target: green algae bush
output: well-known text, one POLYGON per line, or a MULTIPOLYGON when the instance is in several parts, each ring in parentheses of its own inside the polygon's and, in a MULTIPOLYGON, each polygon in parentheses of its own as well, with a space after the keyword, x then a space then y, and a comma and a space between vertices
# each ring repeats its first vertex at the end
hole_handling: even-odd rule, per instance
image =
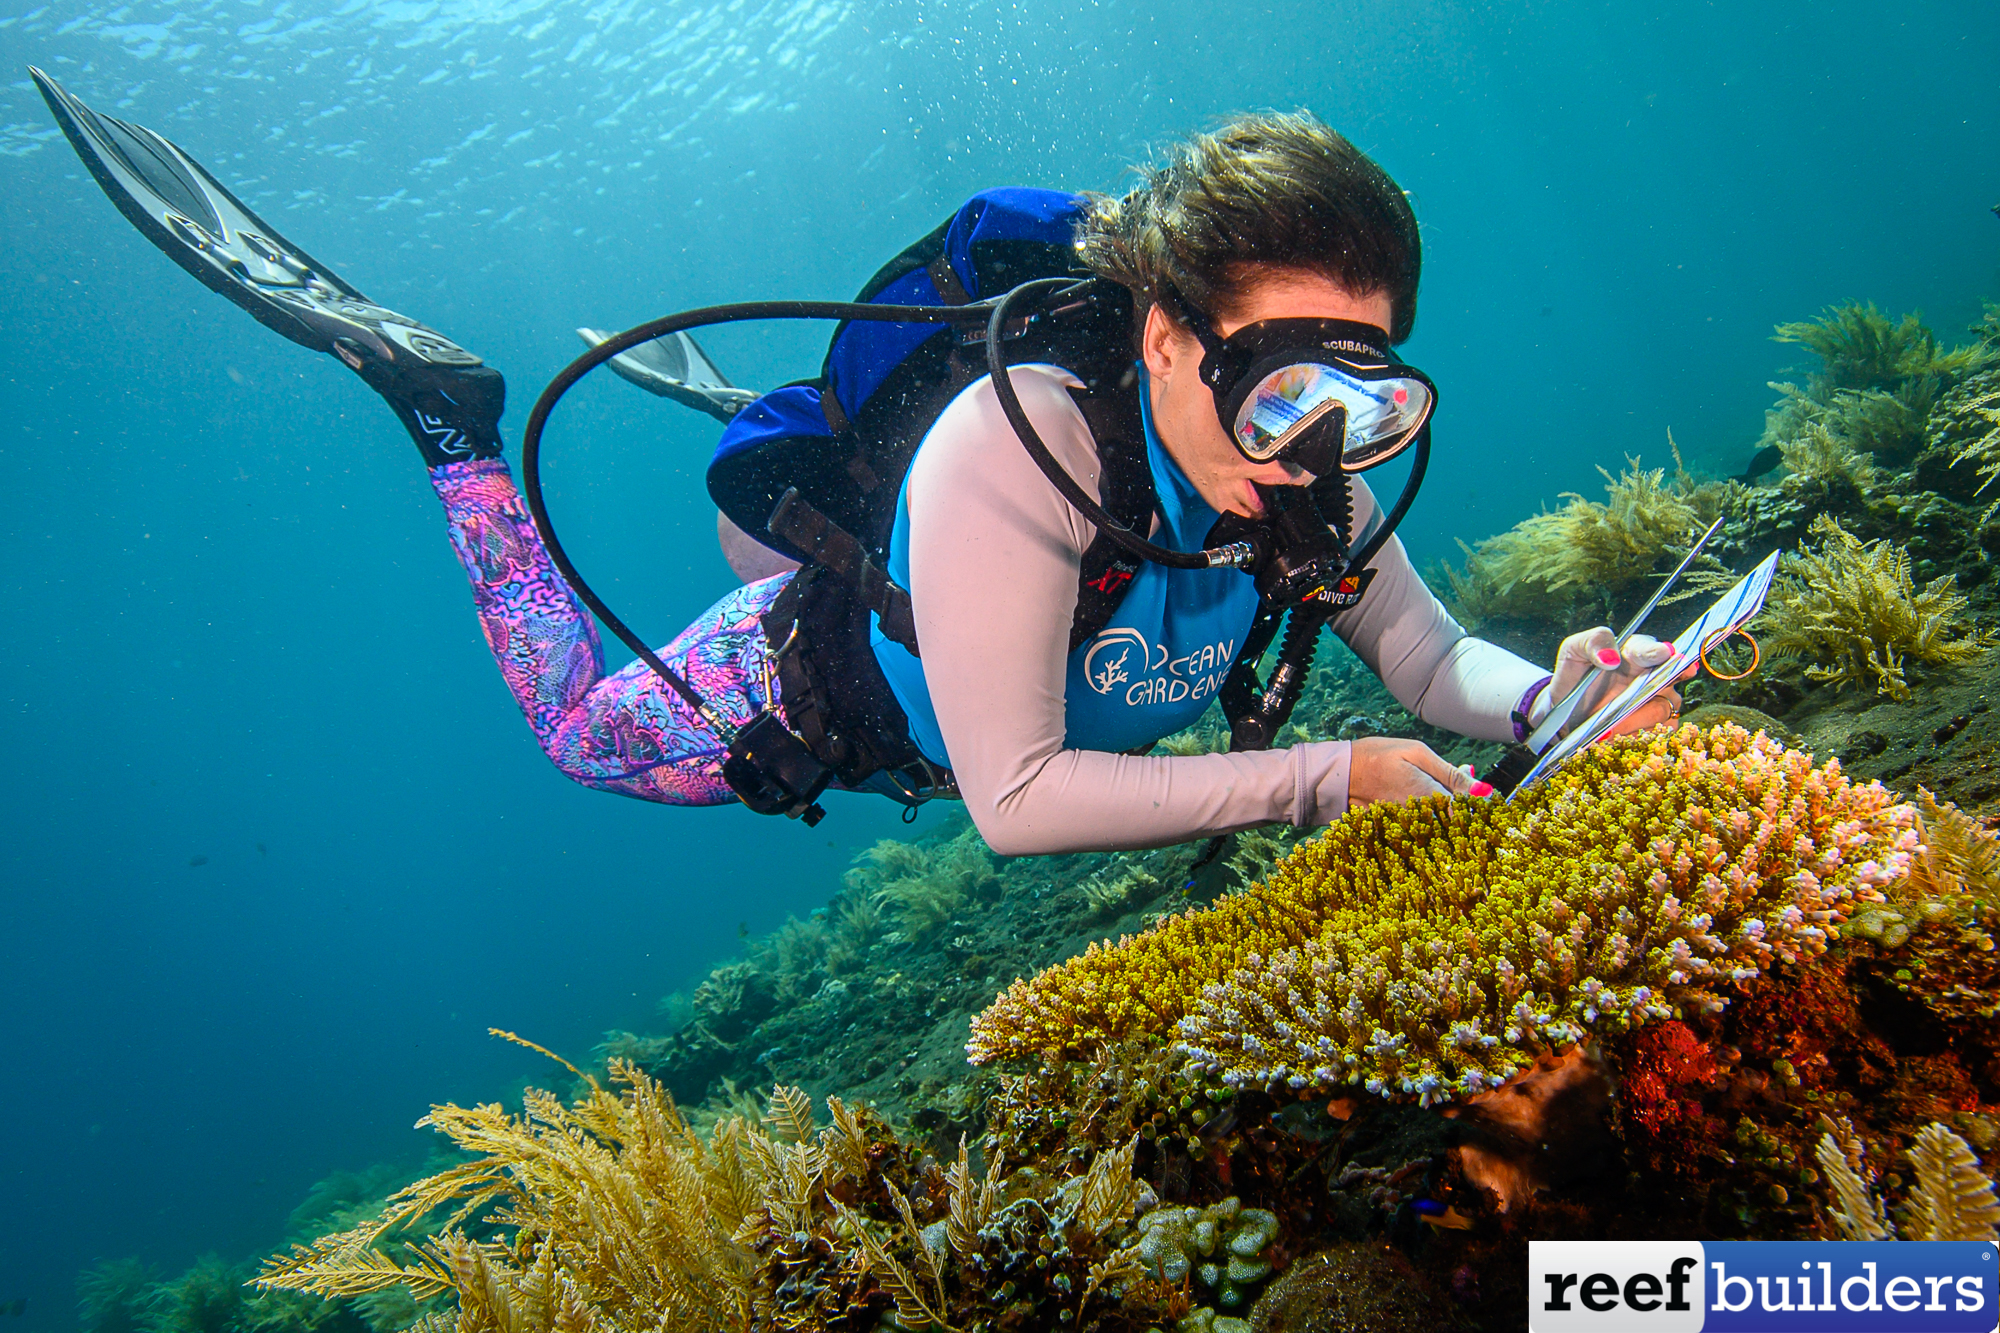
POLYGON ((1813 429, 1829 433, 1857 455, 1878 455, 1882 461, 1902 461, 1924 446, 1925 423, 1942 393, 1963 377, 2000 362, 2000 353, 1982 341, 1948 351, 1940 350, 1935 336, 1914 313, 1894 322, 1871 303, 1850 302, 1829 308, 1815 319, 1778 325, 1775 340, 1800 345, 1820 357, 1820 367, 1807 376, 1806 384, 1773 383, 1783 397, 1767 414, 1763 443, 1785 449, 1787 466, 1796 469, 1794 443, 1813 429))
POLYGON ((1850 302, 1832 306, 1814 319, 1777 325, 1774 340, 1802 345, 1821 358, 1821 368, 1809 377, 1808 393, 1821 399, 1841 390, 1898 390, 1918 381, 1936 381, 1986 367, 1993 357, 1980 343, 1941 353, 1935 336, 1914 313, 1894 322, 1871 302, 1850 302))
POLYGON ((663 1088, 629 1065, 616 1064, 610 1089, 593 1080, 572 1102, 531 1089, 519 1116, 495 1106, 435 1106, 427 1120, 472 1159, 407 1187, 373 1220, 269 1259, 256 1281, 263 1290, 346 1298, 403 1286, 419 1297, 452 1292, 456 1307, 426 1320, 426 1333, 603 1333, 640 1329, 750 1330, 895 1327, 961 1330, 1009 1317, 1013 1326, 1143 1329, 1155 1314, 1135 1223, 1148 1192, 1131 1174, 1136 1140, 1098 1153, 1086 1168, 1057 1182, 1030 1171, 1007 1176, 998 1160, 976 1173, 963 1147, 947 1168, 866 1111, 828 1098, 829 1125, 816 1124, 812 1101, 796 1088, 776 1088, 761 1120, 727 1117, 704 1134, 684 1120, 663 1088), (398 1241, 405 1227, 441 1212, 450 1213, 442 1229, 414 1241, 398 1241), (458 1228, 465 1219, 489 1215, 502 1232, 483 1243, 458 1228))
POLYGON ((1874 685, 1879 693, 1901 698, 1911 691, 1906 671, 1913 665, 1956 666, 1975 660, 1989 650, 1994 636, 1970 623, 1954 575, 1940 576, 1918 589, 1910 576, 1908 551, 1885 538, 1865 545, 1830 516, 1820 515, 1810 530, 1821 539, 1816 547, 1801 546, 1781 562, 1780 573, 1759 621, 1765 652, 1774 659, 1803 659, 1807 678, 1843 689, 1849 685, 1874 685))
POLYGON ((995 891, 999 882, 992 855, 975 829, 968 827, 962 834, 939 845, 926 848, 885 838, 866 851, 844 879, 849 888, 866 896, 874 906, 892 915, 900 926, 902 939, 919 940, 931 938, 959 919, 975 899, 995 891))
POLYGON ((1603 617, 1612 600, 1674 563, 1690 541, 1732 501, 1735 483, 1698 483, 1681 471, 1669 480, 1664 468, 1644 469, 1634 457, 1616 477, 1601 467, 1607 498, 1601 502, 1564 492, 1561 506, 1528 518, 1507 531, 1470 546, 1460 543, 1466 559, 1462 572, 1446 562, 1438 572, 1453 616, 1471 628, 1499 618, 1548 620, 1566 623, 1603 617))

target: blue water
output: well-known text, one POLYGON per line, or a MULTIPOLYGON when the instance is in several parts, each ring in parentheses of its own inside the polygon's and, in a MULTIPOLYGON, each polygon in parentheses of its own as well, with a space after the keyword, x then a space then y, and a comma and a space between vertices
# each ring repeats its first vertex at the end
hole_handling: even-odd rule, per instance
MULTIPOLYGON (((757 932, 824 901, 853 850, 896 829, 887 807, 841 798, 817 832, 730 811, 663 810, 571 787, 543 761, 487 658, 418 460, 388 413, 342 368, 273 337, 172 267, 121 220, 60 139, 20 67, 36 62, 101 109, 155 127, 194 152, 277 226, 377 300, 445 329, 511 377, 510 439, 539 385, 577 351, 575 324, 616 328, 686 305, 753 297, 842 296, 973 189, 1006 182, 1119 189, 1148 147, 1239 108, 1309 106, 1376 156, 1415 197, 1428 252, 1417 334, 1405 351, 1442 386, 1433 477, 1403 531, 1420 559, 1499 529, 1630 452, 1663 464, 1667 431, 1719 469, 1745 462, 1790 350, 1767 340, 1772 325, 1853 296, 1924 313, 1949 339, 2000 293, 2000 9, 1987 2, 1670 4, 1654 19, 1602 4, 1015 4, 821 0, 344 0, 343 4, 144 0, 0 12, 0 236, 0 541, 5 541, 0 916, 0 1299, 30 1302, 4 1333, 70 1328, 74 1273, 95 1258, 136 1253, 175 1271, 204 1249, 240 1259, 271 1243, 308 1184, 332 1169, 423 1154, 411 1124, 432 1100, 497 1097, 550 1068, 483 1034, 494 1024, 581 1057, 605 1028, 647 1026, 654 1001, 757 932)), ((708 423, 605 377, 572 395, 550 436, 552 498, 580 561, 635 624, 661 642, 728 585, 699 483, 708 423)), ((817 331, 718 334, 710 350, 745 383, 769 385, 816 369, 817 331)))

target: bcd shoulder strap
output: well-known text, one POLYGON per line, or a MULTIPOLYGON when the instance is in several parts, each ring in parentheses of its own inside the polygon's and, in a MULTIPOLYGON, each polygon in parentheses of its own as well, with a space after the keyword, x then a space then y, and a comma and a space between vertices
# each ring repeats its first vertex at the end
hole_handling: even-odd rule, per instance
POLYGON ((877 617, 885 636, 916 656, 918 651, 909 592, 894 582, 856 538, 809 504, 795 488, 787 490, 767 523, 768 530, 809 556, 809 565, 822 566, 839 576, 855 593, 859 606, 877 617))
MULTIPOLYGON (((1146 536, 1157 501, 1144 432, 1136 370, 1132 368, 1118 385, 1071 392, 1095 440, 1100 462, 1100 502, 1119 522, 1146 536)), ((1119 608, 1140 568, 1140 560, 1099 531, 1082 554, 1077 601, 1067 648, 1072 652, 1102 631, 1119 608)))

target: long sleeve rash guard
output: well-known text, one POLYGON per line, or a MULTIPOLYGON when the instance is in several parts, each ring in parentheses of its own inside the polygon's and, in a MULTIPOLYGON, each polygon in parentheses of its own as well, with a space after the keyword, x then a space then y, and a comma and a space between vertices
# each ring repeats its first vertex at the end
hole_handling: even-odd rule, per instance
MULTIPOLYGON (((988 380, 960 394, 932 428, 907 477, 911 592, 927 687, 969 812, 989 846, 1006 856, 1161 846, 1279 821, 1312 828, 1338 817, 1348 806, 1350 742, 1311 742, 1280 750, 1185 757, 1143 757, 1065 748, 1065 674, 1081 556, 1096 532, 1052 487, 1003 416, 988 380)), ((1336 616, 1330 626, 1420 720, 1476 739, 1512 740, 1511 709, 1546 671, 1498 647, 1469 636, 1436 601, 1393 536, 1373 561, 1376 576, 1361 604, 1336 616)), ((1053 454, 1095 499, 1100 465, 1086 422, 1065 389, 1076 382, 1053 368, 1021 367, 1012 376, 1025 408, 1053 454)), ((1354 480, 1355 531, 1367 532, 1379 513, 1371 492, 1354 480)))

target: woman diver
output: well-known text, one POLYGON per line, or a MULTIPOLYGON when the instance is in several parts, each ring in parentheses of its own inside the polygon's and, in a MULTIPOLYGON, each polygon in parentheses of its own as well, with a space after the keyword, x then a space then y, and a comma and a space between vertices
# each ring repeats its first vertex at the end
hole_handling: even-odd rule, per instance
MULTIPOLYGON (((956 790, 992 850, 1017 855, 1161 846, 1281 821, 1315 828, 1354 806, 1443 792, 1487 796, 1493 789, 1412 739, 1370 738, 1191 756, 1147 755, 1152 743, 1193 723, 1255 641, 1260 591, 1239 569, 1122 565, 1090 578, 1086 560, 1101 527, 1062 495, 1028 451, 991 379, 980 377, 952 396, 908 460, 885 541, 886 573, 906 594, 914 642, 873 629, 867 655, 809 699, 780 658, 809 615, 782 607, 795 567, 724 520, 724 548, 746 581, 657 654, 733 724, 768 713, 799 734, 823 740, 844 697, 866 697, 876 726, 906 746, 928 792, 956 790), (1077 643, 1081 588, 1119 592, 1077 643)), ((1129 295, 1138 374, 1125 376, 1143 431, 1143 476, 1154 500, 1138 530, 1169 550, 1196 553, 1229 525, 1268 520, 1281 497, 1339 476, 1342 550, 1385 538, 1327 622, 1416 718, 1472 738, 1517 742, 1578 684, 1591 680, 1578 717, 1665 656, 1665 646, 1635 635, 1620 654, 1605 626, 1569 636, 1551 673, 1463 631, 1422 582, 1357 470, 1393 455, 1429 426, 1430 383, 1388 351, 1412 331, 1420 267, 1419 231, 1404 194, 1374 162, 1308 114, 1244 116, 1173 147, 1130 195, 1076 199, 1075 258, 1129 295), (1394 383, 1395 405, 1356 453, 1355 399, 1331 450, 1251 427, 1248 403, 1288 376, 1316 373, 1312 347, 1334 347, 1367 383, 1394 383)), ((262 223, 191 158, 152 132, 99 115, 34 70, 60 125, 121 211, 182 266, 280 333, 347 363, 397 412, 425 459, 494 658, 545 752, 564 774, 585 785, 670 805, 734 802, 725 739, 645 662, 608 675, 594 622, 552 561, 501 457, 502 377, 444 336, 372 303, 262 223)), ((1022 363, 1010 373, 1018 410, 1088 499, 1108 504, 1109 471, 1072 366, 1022 363)), ((1679 707, 1669 689, 1620 728, 1659 723, 1679 707)), ((940 293, 959 280, 931 265, 940 293)))

